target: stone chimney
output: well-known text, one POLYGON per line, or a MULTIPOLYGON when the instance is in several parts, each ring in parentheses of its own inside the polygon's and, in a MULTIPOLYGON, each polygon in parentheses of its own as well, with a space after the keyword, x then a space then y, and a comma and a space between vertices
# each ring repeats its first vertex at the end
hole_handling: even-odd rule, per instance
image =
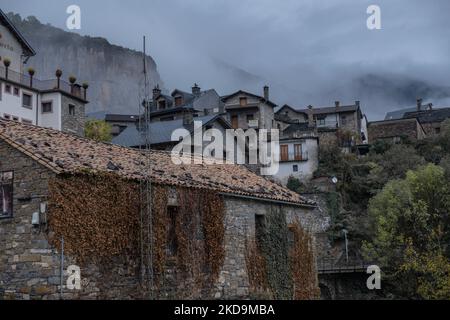
POLYGON ((360 101, 355 101, 356 108, 357 106, 359 109, 360 105, 360 101))
POLYGON ((193 117, 193 113, 188 111, 185 111, 183 114, 183 126, 191 126, 193 123, 194 122, 193 117))
POLYGON ((269 86, 264 86, 263 90, 264 98, 267 102, 269 99, 269 86))
POLYGON ((429 103, 428 106, 428 110, 431 111, 433 110, 433 103, 429 103))
POLYGON ((153 92, 153 100, 157 100, 156 99, 161 93, 161 91, 159 87, 159 84, 158 84, 154 87, 153 92))
POLYGON ((421 111, 422 107, 422 101, 424 101, 420 98, 418 99, 417 100, 417 111, 421 111))
POLYGON ((340 101, 335 101, 335 106, 337 110, 340 106, 340 101))
POLYGON ((192 88, 192 94, 197 97, 199 97, 201 93, 201 89, 196 82, 192 88))
POLYGON ((314 127, 315 123, 314 125, 314 118, 313 107, 314 106, 310 105, 309 104, 307 112, 308 118, 308 126, 310 127, 314 127))

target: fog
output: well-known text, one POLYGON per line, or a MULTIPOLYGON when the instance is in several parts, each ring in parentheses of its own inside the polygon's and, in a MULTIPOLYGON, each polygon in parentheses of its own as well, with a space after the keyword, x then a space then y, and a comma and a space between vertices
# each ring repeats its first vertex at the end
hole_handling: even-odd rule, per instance
POLYGON ((332 106, 337 99, 345 104, 360 100, 364 111, 371 120, 383 118, 387 111, 414 105, 418 96, 438 107, 450 106, 450 42, 448 38, 450 31, 447 15, 450 11, 450 1, 444 0, 423 1, 419 0, 339 0, 318 1, 314 0, 253 0, 175 0, 155 1, 133 0, 124 1, 50 0, 0 0, 0 6, 4 12, 13 11, 24 17, 34 15, 42 22, 66 29, 66 8, 73 3, 79 5, 83 14, 80 34, 105 37, 112 43, 140 50, 143 34, 149 38, 149 54, 154 58, 167 89, 178 88, 188 90, 195 81, 204 89, 213 88, 224 95, 238 89, 245 89, 260 94, 265 84, 271 87, 271 99, 279 105, 287 103, 298 108, 311 104, 315 106, 332 106), (381 30, 369 30, 366 25, 368 6, 374 4, 381 7, 381 30))

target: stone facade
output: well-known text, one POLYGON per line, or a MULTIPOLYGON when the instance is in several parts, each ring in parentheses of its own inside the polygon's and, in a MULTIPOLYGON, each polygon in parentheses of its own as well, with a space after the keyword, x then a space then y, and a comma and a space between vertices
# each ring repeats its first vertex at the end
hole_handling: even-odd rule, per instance
POLYGON ((61 119, 62 131, 84 136, 84 131, 86 118, 85 113, 85 104, 75 99, 65 95, 62 95, 61 100, 61 119))
POLYGON ((415 117, 410 119, 388 120, 369 123, 368 130, 370 143, 374 143, 378 140, 386 140, 407 139, 411 141, 415 141, 423 139, 426 135, 422 127, 415 117))
MULTIPOLYGON (((66 255, 63 260, 64 274, 61 276, 61 250, 50 245, 47 238, 51 231, 44 225, 32 226, 32 214, 39 211, 40 205, 48 201, 48 181, 56 175, 49 170, 0 140, 0 171, 14 171, 14 217, 0 220, 0 299, 145 299, 140 289, 139 266, 138 261, 124 257, 117 257, 105 265, 101 263, 85 265, 81 271, 81 290, 70 290, 66 286, 68 266, 78 264, 74 258, 66 255), (63 287, 60 286, 62 276, 63 287)), ((304 228, 312 232, 323 231, 328 221, 321 221, 312 207, 302 207, 249 199, 233 196, 224 196, 225 210, 225 260, 211 296, 198 296, 194 298, 245 298, 249 296, 249 282, 246 267, 246 242, 254 235, 256 214, 265 215, 275 206, 285 209, 287 223, 298 218, 304 228)), ((174 280, 173 269, 169 268, 165 278, 169 284, 174 280)), ((166 298, 177 298, 169 295, 172 288, 167 287, 163 289, 166 298)), ((180 286, 184 284, 172 282, 173 286, 180 286)))

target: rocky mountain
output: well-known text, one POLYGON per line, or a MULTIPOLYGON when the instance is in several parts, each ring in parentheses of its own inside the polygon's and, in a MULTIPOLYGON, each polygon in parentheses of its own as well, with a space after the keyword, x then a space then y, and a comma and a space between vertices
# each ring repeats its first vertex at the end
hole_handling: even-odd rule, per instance
MULTIPOLYGON (((17 14, 9 13, 8 16, 36 51, 37 55, 31 58, 26 65, 36 69, 36 77, 40 79, 49 79, 54 78, 55 70, 59 68, 63 71, 63 78, 67 79, 71 75, 76 76, 79 83, 89 82, 88 98, 89 102, 87 112, 98 114, 104 112, 125 113, 137 113, 139 104, 139 98, 142 93, 143 81, 143 60, 142 53, 115 45, 111 44, 103 38, 84 36, 59 29, 47 24, 43 24, 34 17, 23 19, 17 14)), ((163 86, 155 61, 148 55, 146 59, 149 77, 150 89, 158 83, 162 88, 163 86)))

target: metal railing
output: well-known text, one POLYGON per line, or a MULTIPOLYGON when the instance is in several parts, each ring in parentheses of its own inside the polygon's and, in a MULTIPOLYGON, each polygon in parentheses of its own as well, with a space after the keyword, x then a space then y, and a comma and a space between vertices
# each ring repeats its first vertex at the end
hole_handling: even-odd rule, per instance
POLYGON ((284 162, 301 161, 308 161, 309 157, 308 158, 308 153, 307 151, 303 151, 300 155, 292 151, 289 151, 286 159, 286 156, 280 153, 280 162, 284 162))
POLYGON ((366 272, 369 264, 362 262, 357 262, 353 261, 348 263, 337 263, 333 260, 324 259, 317 262, 317 269, 319 274, 323 274, 344 273, 357 273, 366 272))
POLYGON ((68 82, 64 80, 60 79, 58 88, 58 79, 41 80, 35 77, 32 78, 32 82, 30 76, 26 74, 20 73, 10 69, 6 73, 6 68, 0 65, 0 78, 5 79, 23 86, 35 89, 42 91, 58 89, 80 98, 84 98, 81 90, 77 90, 68 82))

